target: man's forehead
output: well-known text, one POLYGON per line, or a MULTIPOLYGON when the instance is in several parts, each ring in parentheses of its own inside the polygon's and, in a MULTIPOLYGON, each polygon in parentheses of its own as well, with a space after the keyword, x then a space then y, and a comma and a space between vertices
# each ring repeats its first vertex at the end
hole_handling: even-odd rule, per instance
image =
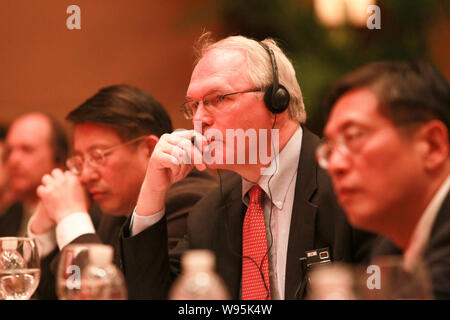
POLYGON ((84 122, 86 123, 81 123, 75 124, 74 129, 74 134, 77 135, 83 136, 93 134, 104 136, 115 136, 120 138, 118 131, 118 130, 111 126, 106 124, 97 123, 89 122, 84 122))
POLYGON ((332 108, 324 131, 325 135, 329 135, 336 131, 344 129, 352 124, 364 124, 372 122, 379 117, 383 117, 378 108, 378 98, 373 92, 368 89, 362 88, 356 88, 345 93, 337 99, 332 108))
POLYGON ((109 126, 101 124, 89 123, 81 123, 75 125, 73 143, 74 141, 74 149, 87 149, 98 146, 104 146, 112 144, 118 144, 123 142, 117 130, 109 126))
POLYGON ((51 131, 51 127, 50 122, 47 118, 36 115, 31 116, 25 116, 15 121, 11 126, 8 132, 6 139, 7 144, 17 143, 24 144, 34 145, 35 144, 48 143, 50 137, 51 131))
POLYGON ((216 66, 217 68, 230 67, 244 63, 246 60, 246 54, 244 50, 239 48, 231 47, 233 48, 227 47, 223 48, 215 48, 207 51, 199 61, 195 69, 197 69, 197 66, 202 66, 207 63, 207 69, 212 69, 216 66))
POLYGON ((235 81, 247 81, 250 79, 246 76, 247 70, 247 65, 244 51, 236 48, 218 48, 207 52, 199 61, 193 71, 187 94, 187 96, 193 96, 198 93, 203 94, 214 89, 219 89, 225 86, 227 82, 237 83, 235 81))

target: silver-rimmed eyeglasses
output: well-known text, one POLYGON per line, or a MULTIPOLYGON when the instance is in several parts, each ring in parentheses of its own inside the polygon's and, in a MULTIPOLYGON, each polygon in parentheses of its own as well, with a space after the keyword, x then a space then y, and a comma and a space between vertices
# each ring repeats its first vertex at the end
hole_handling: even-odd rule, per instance
POLYGON ((85 157, 79 154, 67 159, 66 164, 67 168, 75 175, 80 175, 83 169, 84 161, 92 168, 97 168, 102 166, 105 164, 106 156, 111 153, 115 150, 123 146, 132 144, 142 140, 148 136, 144 135, 146 136, 141 136, 123 143, 114 146, 109 148, 105 149, 96 148, 88 151, 85 157))
POLYGON ((242 93, 257 92, 262 92, 263 90, 259 88, 255 88, 251 89, 242 91, 238 91, 230 93, 222 94, 215 92, 206 95, 199 101, 197 100, 189 100, 185 102, 182 106, 182 111, 186 119, 191 120, 194 116, 198 108, 200 101, 202 102, 205 109, 209 112, 217 108, 220 103, 228 96, 242 93))
POLYGON ((320 166, 324 169, 328 169, 329 163, 330 158, 334 151, 339 151, 341 155, 346 156, 359 152, 363 147, 367 140, 369 134, 368 130, 360 128, 353 127, 339 134, 336 139, 325 139, 320 143, 316 149, 316 158, 320 166))

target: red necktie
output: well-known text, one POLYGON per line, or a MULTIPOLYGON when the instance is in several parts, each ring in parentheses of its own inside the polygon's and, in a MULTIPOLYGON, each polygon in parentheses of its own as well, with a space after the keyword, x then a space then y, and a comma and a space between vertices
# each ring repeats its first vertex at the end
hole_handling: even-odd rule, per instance
POLYGON ((268 295, 270 300, 270 286, 268 264, 268 260, 267 243, 263 210, 262 205, 264 194, 263 190, 257 184, 249 191, 250 203, 246 212, 243 224, 243 250, 242 273, 242 300, 259 300, 266 299, 268 295), (261 271, 264 277, 261 276, 261 271))

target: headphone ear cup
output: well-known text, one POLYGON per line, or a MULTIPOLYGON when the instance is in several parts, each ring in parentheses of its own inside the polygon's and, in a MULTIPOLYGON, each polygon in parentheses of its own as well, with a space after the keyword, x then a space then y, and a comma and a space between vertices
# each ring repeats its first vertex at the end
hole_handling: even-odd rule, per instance
POLYGON ((272 112, 273 107, 272 106, 272 95, 273 85, 269 85, 271 86, 268 86, 265 92, 264 97, 264 101, 267 108, 272 112))
POLYGON ((279 86, 275 93, 272 92, 273 88, 273 83, 267 89, 264 95, 264 100, 267 107, 272 113, 277 114, 284 112, 288 108, 290 100, 290 95, 284 86, 280 85, 279 86))

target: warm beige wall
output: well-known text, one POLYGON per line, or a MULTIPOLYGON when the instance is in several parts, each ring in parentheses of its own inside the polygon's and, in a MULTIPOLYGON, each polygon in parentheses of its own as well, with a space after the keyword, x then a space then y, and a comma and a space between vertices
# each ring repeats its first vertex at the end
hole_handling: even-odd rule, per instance
POLYGON ((101 87, 119 83, 127 83, 141 88, 152 94, 163 103, 170 112, 175 126, 189 128, 190 122, 184 120, 179 112, 179 105, 183 102, 189 79, 193 61, 192 45, 203 29, 219 31, 217 23, 196 19, 192 22, 186 22, 188 12, 203 1, 176 0, 178 1, 134 0, 2 0, 0 4, 0 122, 10 121, 20 114, 28 111, 37 110, 47 111, 62 120, 68 112, 93 94, 101 87), (67 7, 73 3, 81 7, 81 30, 69 31, 66 27, 67 7))
MULTIPOLYGON (((0 8, 0 122, 9 122, 21 113, 37 110, 47 111, 62 120, 66 114, 96 92, 99 88, 113 84, 126 83, 137 86, 149 92, 162 102, 171 115, 175 127, 191 128, 191 124, 182 117, 179 111, 188 84, 193 61, 192 45, 203 29, 212 30, 220 38, 220 25, 204 3, 212 4, 207 0, 6 0, 1 0, 0 8), (81 7, 82 29, 70 31, 66 29, 67 7, 74 3, 81 7), (210 22, 198 17, 211 16, 210 22)), ((450 80, 450 24, 448 18, 430 28, 430 43, 433 59, 450 80)))

